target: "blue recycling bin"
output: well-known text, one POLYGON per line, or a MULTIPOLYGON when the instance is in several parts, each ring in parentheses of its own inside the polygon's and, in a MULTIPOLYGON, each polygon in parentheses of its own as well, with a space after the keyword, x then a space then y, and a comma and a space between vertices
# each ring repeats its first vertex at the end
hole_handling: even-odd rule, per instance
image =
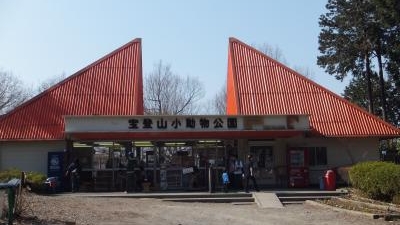
POLYGON ((319 184, 320 190, 325 190, 325 182, 324 184, 325 180, 324 182, 324 177, 320 177, 319 180, 319 184))

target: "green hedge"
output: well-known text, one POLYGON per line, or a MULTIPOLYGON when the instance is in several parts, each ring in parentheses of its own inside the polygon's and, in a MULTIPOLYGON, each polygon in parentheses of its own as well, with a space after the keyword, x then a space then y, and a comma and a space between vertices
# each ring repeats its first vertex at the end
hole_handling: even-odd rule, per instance
POLYGON ((7 182, 12 179, 15 178, 21 179, 21 170, 19 170, 14 168, 12 169, 11 169, 0 171, 0 182, 7 182))
POLYGON ((393 163, 385 162, 365 162, 359 163, 355 165, 350 169, 349 174, 351 185, 365 193, 369 197, 378 200, 388 201, 392 201, 394 196, 400 193, 400 166, 393 163))
MULTIPOLYGON (((43 191, 44 187, 44 183, 47 177, 43 174, 38 172, 34 172, 30 171, 31 172, 26 172, 26 181, 32 189, 32 191, 37 192, 39 192, 43 191)), ((20 179, 22 171, 18 169, 12 168, 14 169, 9 169, 1 171, 0 172, 0 182, 7 182, 12 179, 16 178, 20 179)))

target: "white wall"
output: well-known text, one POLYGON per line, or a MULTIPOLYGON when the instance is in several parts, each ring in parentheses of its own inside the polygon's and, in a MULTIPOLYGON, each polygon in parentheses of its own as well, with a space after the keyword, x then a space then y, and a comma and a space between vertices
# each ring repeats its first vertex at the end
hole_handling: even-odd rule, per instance
POLYGON ((340 166, 352 164, 363 161, 379 160, 380 155, 379 154, 379 138, 350 138, 346 139, 332 139, 329 141, 328 152, 328 165, 340 166))
POLYGON ((316 147, 327 147, 327 166, 318 166, 310 167, 310 184, 319 184, 319 177, 323 176, 326 170, 338 167, 352 165, 358 162, 367 161, 374 161, 379 160, 379 138, 297 138, 299 139, 289 140, 287 142, 289 146, 316 147))
POLYGON ((23 141, 21 142, 0 142, 0 170, 12 168, 16 168, 27 171, 33 171, 42 173, 47 174, 47 164, 48 152, 59 151, 63 151, 65 148, 65 141, 23 141))

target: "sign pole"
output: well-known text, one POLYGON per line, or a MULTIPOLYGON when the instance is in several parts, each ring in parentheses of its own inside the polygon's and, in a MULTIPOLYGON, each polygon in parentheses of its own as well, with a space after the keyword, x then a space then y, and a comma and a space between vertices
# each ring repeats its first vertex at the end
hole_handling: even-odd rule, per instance
POLYGON ((209 189, 209 193, 212 193, 213 192, 212 187, 212 164, 210 164, 208 174, 209 180, 208 178, 209 189))

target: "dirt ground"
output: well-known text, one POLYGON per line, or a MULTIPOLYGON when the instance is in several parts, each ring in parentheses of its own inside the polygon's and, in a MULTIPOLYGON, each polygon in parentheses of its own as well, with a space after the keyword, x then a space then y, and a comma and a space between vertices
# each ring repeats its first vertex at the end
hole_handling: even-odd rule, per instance
POLYGON ((228 203, 186 203, 168 202, 157 199, 111 198, 100 198, 72 196, 71 195, 51 196, 38 195, 30 193, 25 195, 23 202, 23 206, 22 217, 17 218, 14 224, 111 224, 130 224, 147 225, 151 224, 158 225, 182 225, 213 224, 220 225, 224 224, 235 225, 250 225, 286 224, 290 225, 299 224, 330 224, 351 225, 360 224, 364 225, 381 224, 400 224, 396 222, 387 222, 380 219, 376 220, 365 217, 327 209, 307 204, 299 205, 288 205, 281 209, 265 209, 259 208, 256 204, 246 205, 235 205, 228 203))

